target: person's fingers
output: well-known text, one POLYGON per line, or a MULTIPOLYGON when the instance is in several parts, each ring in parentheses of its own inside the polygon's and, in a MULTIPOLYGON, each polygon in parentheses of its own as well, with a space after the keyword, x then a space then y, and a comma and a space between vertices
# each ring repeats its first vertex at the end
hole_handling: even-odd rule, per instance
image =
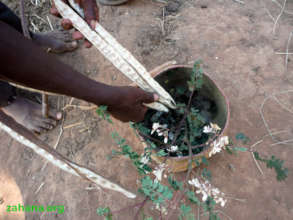
POLYGON ((74 0, 75 2, 76 3, 80 5, 81 7, 81 0, 74 0))
MULTIPOLYGON (((61 17, 55 5, 55 4, 54 0, 52 2, 52 6, 50 10, 50 13, 55 16, 60 17, 61 17)), ((68 1, 66 0, 62 0, 64 3, 68 3, 68 1)))
POLYGON ((57 17, 61 17, 56 7, 54 6, 55 7, 52 6, 51 10, 50 8, 50 13, 55 16, 57 17))
POLYGON ((74 33, 73 31, 72 38, 75 40, 80 40, 84 38, 84 37, 79 31, 75 31, 74 33))
POLYGON ((96 3, 94 8, 95 14, 95 18, 97 19, 95 19, 98 23, 99 21, 99 9, 96 3))
POLYGON ((95 0, 88 0, 86 1, 81 1, 81 7, 83 8, 85 16, 85 19, 88 24, 91 24, 91 21, 95 20, 98 21, 99 19, 99 10, 97 4, 95 0))
POLYGON ((96 28, 96 23, 98 22, 94 20, 93 19, 90 23, 91 28, 94 29, 96 28))
POLYGON ((141 100, 143 103, 151 103, 157 100, 158 99, 158 95, 152 93, 144 92, 143 96, 141 100))
POLYGON ((84 45, 87 49, 88 48, 92 47, 92 44, 87 40, 84 41, 84 45))
POLYGON ((61 26, 66 30, 68 30, 72 28, 73 28, 72 22, 68 19, 63 19, 61 22, 61 26))

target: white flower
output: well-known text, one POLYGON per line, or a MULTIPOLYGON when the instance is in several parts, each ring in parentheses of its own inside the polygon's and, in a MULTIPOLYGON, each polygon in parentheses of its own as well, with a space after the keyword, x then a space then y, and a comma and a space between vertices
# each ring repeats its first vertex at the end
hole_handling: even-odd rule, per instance
POLYGON ((141 156, 140 162, 143 164, 147 164, 149 162, 150 158, 149 156, 143 156, 142 158, 141 156))
POLYGON ((153 134, 161 125, 158 123, 153 123, 152 128, 151 134, 153 134))
POLYGON ((221 203, 219 204, 223 207, 226 203, 228 201, 224 198, 225 194, 221 192, 220 191, 218 188, 213 188, 211 184, 207 181, 201 183, 198 178, 194 178, 194 179, 188 181, 189 184, 192 185, 197 188, 196 193, 198 194, 202 194, 202 201, 205 201, 209 198, 207 197, 212 197, 215 201, 217 203, 221 203))
POLYGON ((205 127, 204 125, 203 132, 204 133, 213 133, 213 128, 211 126, 207 125, 205 127))
POLYGON ((209 157, 210 157, 215 154, 221 152, 223 148, 224 148, 229 144, 229 140, 228 136, 223 136, 225 137, 221 137, 219 140, 215 140, 212 145, 213 147, 211 151, 209 153, 209 157))
POLYGON ((203 131, 203 133, 216 133, 222 129, 216 124, 211 123, 208 125, 204 126, 203 131))
POLYGON ((168 135, 169 129, 167 127, 169 126, 166 124, 161 125, 158 123, 153 123, 151 134, 154 134, 152 133, 157 132, 158 136, 164 136, 164 143, 167 143, 168 141, 168 135))
POLYGON ((200 188, 201 186, 201 185, 198 179, 196 178, 193 179, 188 181, 189 184, 195 186, 196 188, 200 188))
POLYGON ((163 204, 158 204, 158 202, 155 206, 155 208, 161 212, 162 214, 167 215, 168 214, 167 209, 163 204))
POLYGON ((176 145, 171 146, 169 149, 166 149, 170 152, 177 152, 178 150, 178 146, 176 145))
POLYGON ((162 180, 162 176, 163 172, 166 168, 165 164, 161 164, 157 167, 156 167, 154 171, 152 172, 156 177, 155 181, 160 181, 162 180))

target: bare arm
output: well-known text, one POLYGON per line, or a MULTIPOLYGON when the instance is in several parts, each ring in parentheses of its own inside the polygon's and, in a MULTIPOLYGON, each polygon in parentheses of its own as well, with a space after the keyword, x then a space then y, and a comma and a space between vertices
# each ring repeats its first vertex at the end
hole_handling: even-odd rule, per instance
POLYGON ((142 120, 146 109, 141 103, 149 103, 154 101, 154 96, 139 89, 131 87, 116 87, 97 82, 86 77, 74 70, 69 66, 57 60, 51 55, 44 52, 32 42, 24 38, 23 36, 6 24, 0 21, 0 28, 1 32, 0 39, 0 74, 4 78, 14 81, 33 88, 66 95, 78 98, 99 105, 105 105, 109 106, 109 111, 117 118, 123 121, 137 121, 142 120))

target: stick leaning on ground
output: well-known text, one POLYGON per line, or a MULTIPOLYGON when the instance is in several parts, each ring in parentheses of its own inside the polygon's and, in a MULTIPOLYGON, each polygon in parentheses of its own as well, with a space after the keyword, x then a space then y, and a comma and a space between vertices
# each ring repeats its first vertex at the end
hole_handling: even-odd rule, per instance
POLYGON ((0 128, 9 134, 9 135, 20 143, 32 149, 38 154, 46 159, 54 165, 67 172, 96 184, 101 187, 104 188, 119 192, 127 197, 132 199, 137 196, 133 193, 110 181, 87 168, 77 164, 69 160, 51 147, 39 139, 31 132, 21 125, 16 122, 0 110, 0 128))

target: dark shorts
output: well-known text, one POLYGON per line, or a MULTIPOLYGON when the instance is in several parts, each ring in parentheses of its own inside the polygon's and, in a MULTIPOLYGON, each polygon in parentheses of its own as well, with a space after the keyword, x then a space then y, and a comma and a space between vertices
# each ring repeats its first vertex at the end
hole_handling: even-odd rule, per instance
MULTIPOLYGON (((0 3, 0 21, 4 22, 8 24, 18 31, 22 33, 22 30, 21 21, 17 15, 15 15, 13 11, 12 11, 5 5, 1 2, 0 3)), ((0 108, 8 105, 13 101, 16 94, 15 91, 15 87, 12 86, 8 83, 4 81, 0 81, 0 108)))

